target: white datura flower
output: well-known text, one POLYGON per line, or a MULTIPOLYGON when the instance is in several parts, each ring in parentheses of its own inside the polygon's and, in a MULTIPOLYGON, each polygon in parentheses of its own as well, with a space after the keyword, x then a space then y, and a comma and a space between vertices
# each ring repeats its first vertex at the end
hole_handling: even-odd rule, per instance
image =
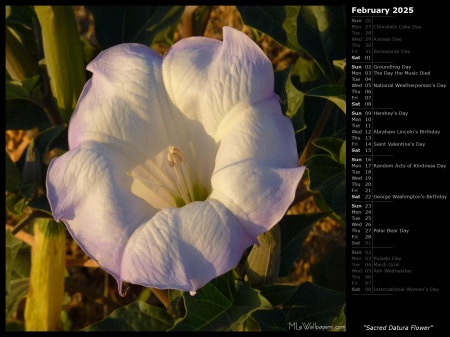
POLYGON ((223 41, 202 37, 186 38, 173 45, 164 57, 148 47, 140 44, 121 44, 103 51, 86 67, 93 75, 85 86, 69 124, 69 151, 51 161, 47 175, 47 192, 52 212, 56 220, 64 222, 70 233, 84 251, 117 280, 122 295, 122 281, 162 289, 177 289, 194 293, 211 280, 235 267, 248 247, 258 243, 257 236, 273 227, 284 215, 295 196, 295 191, 304 172, 304 167, 298 167, 298 155, 292 122, 282 114, 278 96, 274 92, 274 76, 271 62, 254 42, 243 33, 229 27, 223 27, 223 41))

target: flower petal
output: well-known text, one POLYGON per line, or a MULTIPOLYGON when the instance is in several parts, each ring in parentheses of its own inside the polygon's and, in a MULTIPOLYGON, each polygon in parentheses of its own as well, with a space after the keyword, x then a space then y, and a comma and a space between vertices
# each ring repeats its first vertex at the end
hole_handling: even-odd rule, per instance
POLYGON ((170 208, 162 210, 132 235, 125 250, 122 266, 122 279, 131 283, 160 288, 171 288, 194 292, 212 279, 230 270, 239 262, 245 249, 255 243, 255 237, 248 236, 245 230, 230 211, 214 199, 203 202, 193 202, 181 208, 170 208))
POLYGON ((249 105, 265 100, 274 96, 274 81, 273 68, 270 61, 255 42, 243 33, 229 27, 223 27, 223 42, 201 37, 194 37, 177 42, 169 51, 163 60, 163 77, 165 86, 170 97, 175 104, 188 118, 198 120, 204 125, 207 133, 214 137, 218 126, 224 117, 235 105, 245 100, 249 105))
POLYGON ((220 147, 217 154, 215 169, 212 179, 212 185, 213 191, 210 197, 218 200, 238 216, 251 234, 258 235, 269 229, 280 220, 294 199, 296 189, 304 172, 304 167, 298 167, 298 158, 294 132, 292 125, 289 119, 283 115, 278 100, 274 98, 243 110, 234 110, 225 117, 218 129, 216 137, 220 142, 220 147))
POLYGON ((282 114, 280 104, 276 97, 261 103, 239 109, 234 109, 224 118, 217 131, 216 138, 220 145, 216 158, 215 171, 216 172, 227 166, 240 162, 252 159, 256 160, 260 165, 275 167, 287 167, 289 168, 298 166, 298 155, 294 132, 291 120, 282 114))
POLYGON ((118 152, 107 144, 97 143, 86 141, 76 148, 53 160, 50 164, 47 177, 47 193, 53 215, 57 222, 63 220, 73 238, 77 241, 82 249, 101 266, 115 277, 119 278, 120 269, 123 252, 129 238, 138 226, 156 214, 157 210, 151 207, 148 202, 130 192, 134 180, 125 174, 134 165, 133 158, 118 152))
POLYGON ((164 123, 162 111, 171 108, 171 103, 167 99, 161 80, 161 69, 162 57, 154 51, 144 45, 134 44, 122 44, 103 51, 86 68, 93 73, 91 79, 87 82, 79 99, 78 104, 70 122, 69 135, 70 148, 74 148, 84 141, 89 140, 94 140, 98 134, 107 134, 131 144, 145 154, 158 154, 156 153, 148 153, 148 144, 142 140, 148 139, 150 133, 167 142, 167 128, 162 127, 164 123), (160 127, 156 127, 157 123, 160 127))
POLYGON ((215 173, 212 179, 213 191, 209 197, 213 200, 218 200, 237 217, 245 228, 247 233, 256 237, 273 227, 284 215, 294 199, 297 186, 304 172, 305 167, 287 168, 276 168, 264 167, 253 161, 248 161, 235 164, 215 173))
POLYGON ((161 75, 162 57, 150 48, 139 44, 121 44, 108 49, 99 54, 96 59, 89 64, 87 69, 93 73, 92 77, 85 85, 69 125, 69 146, 71 150, 87 140, 104 142, 106 137, 110 137, 108 141, 113 147, 122 142, 136 149, 146 161, 140 163, 142 169, 136 171, 132 169, 131 174, 154 185, 164 185, 175 189, 174 178, 167 166, 167 156, 170 146, 176 146, 182 149, 191 172, 199 173, 192 180, 210 191, 210 180, 205 178, 211 175, 214 166, 214 158, 212 154, 215 149, 214 140, 205 134, 204 128, 199 122, 188 119, 173 105, 165 90, 161 75), (198 156, 205 165, 197 166, 198 156))

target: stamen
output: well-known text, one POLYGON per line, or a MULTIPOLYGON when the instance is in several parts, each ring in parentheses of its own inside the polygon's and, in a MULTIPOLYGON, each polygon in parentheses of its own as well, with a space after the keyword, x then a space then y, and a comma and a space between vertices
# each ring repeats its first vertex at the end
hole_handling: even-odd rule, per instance
POLYGON ((189 168, 184 159, 183 152, 178 148, 172 145, 169 149, 168 159, 170 168, 171 166, 174 170, 175 182, 181 197, 184 201, 187 204, 194 201, 194 195, 189 168))
POLYGON ((177 161, 182 162, 183 160, 183 154, 181 150, 174 146, 171 146, 169 150, 168 158, 169 164, 172 168, 177 162, 177 161))
POLYGON ((182 150, 174 146, 170 146, 168 156, 167 154, 168 164, 173 170, 167 168, 161 167, 161 169, 165 174, 169 181, 164 182, 159 179, 149 172, 140 175, 138 168, 134 169, 133 173, 130 171, 125 173, 130 177, 145 184, 153 192, 151 197, 147 197, 137 186, 135 192, 142 195, 145 200, 150 200, 149 202, 157 207, 161 207, 165 203, 169 205, 174 205, 177 207, 181 207, 195 200, 195 197, 189 167, 186 161, 182 150), (164 203, 158 203, 154 202, 155 198, 159 198, 164 203), (169 193, 160 193, 162 189, 169 193), (170 170, 173 174, 168 174, 170 170))

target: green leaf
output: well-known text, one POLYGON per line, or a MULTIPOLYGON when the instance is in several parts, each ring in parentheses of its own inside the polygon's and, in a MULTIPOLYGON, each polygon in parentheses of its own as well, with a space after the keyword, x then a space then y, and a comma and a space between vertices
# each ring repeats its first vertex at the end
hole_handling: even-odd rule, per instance
POLYGON ((298 42, 304 50, 305 50, 313 57, 329 80, 335 85, 338 81, 333 61, 345 58, 346 52, 346 35, 345 6, 302 6, 297 19, 297 32, 298 42))
POLYGON ((314 201, 321 211, 334 211, 330 216, 341 225, 345 225, 346 217, 346 178, 345 169, 340 161, 340 152, 343 144, 341 140, 334 141, 330 139, 325 139, 317 143, 322 148, 333 155, 324 154, 314 155, 304 162, 307 167, 310 178, 310 189, 320 193, 314 194, 314 201), (340 148, 338 149, 340 143, 340 148))
POLYGON ((81 331, 165 331, 173 326, 173 319, 163 308, 152 306, 144 302, 137 301, 112 312, 109 317, 85 328, 81 331))
POLYGON ((261 331, 260 325, 258 323, 254 318, 250 315, 244 322, 242 325, 242 331, 246 331, 244 332, 251 331, 261 331))
POLYGON ((22 177, 21 173, 6 151, 5 152, 5 162, 6 166, 5 170, 6 176, 6 191, 11 192, 16 192, 17 190, 17 185, 21 183, 22 181, 22 177))
POLYGON ((337 69, 343 73, 345 73, 346 69, 346 58, 339 60, 334 60, 333 63, 336 69, 337 69))
POLYGON ((341 146, 339 153, 339 159, 340 163, 344 165, 344 169, 346 169, 346 139, 341 146))
POLYGON ((304 98, 304 94, 295 87, 292 82, 291 78, 290 76, 286 83, 286 93, 287 97, 288 107, 286 114, 292 120, 295 132, 297 133, 305 129, 306 127, 303 117, 304 113, 304 104, 303 106, 304 98))
POLYGON ((8 74, 12 79, 21 81, 27 78, 39 75, 39 70, 38 65, 36 61, 30 54, 29 50, 26 48, 13 28, 7 26, 6 29, 5 42, 6 46, 5 57, 6 69, 8 74))
POLYGON ((285 69, 281 71, 275 72, 275 92, 279 95, 281 103, 282 110, 285 115, 291 119, 295 132, 298 133, 306 128, 303 118, 304 112, 303 99, 304 101, 304 94, 295 87, 291 81, 292 77, 291 75, 293 67, 290 65, 285 69))
POLYGON ((345 82, 346 78, 346 58, 339 60, 334 60, 333 63, 334 67, 336 68, 340 75, 340 78, 339 83, 343 84, 345 82))
POLYGON ((16 256, 15 263, 13 267, 11 278, 12 280, 24 278, 29 278, 31 269, 31 246, 27 245, 22 245, 19 250, 16 256))
POLYGON ((33 77, 25 79, 21 81, 17 80, 7 81, 6 84, 6 94, 5 99, 7 100, 18 99, 31 100, 33 91, 37 86, 39 82, 40 76, 33 76, 33 77))
POLYGON ((282 112, 286 115, 286 112, 288 108, 288 105, 286 89, 286 84, 289 80, 291 71, 292 69, 292 65, 288 65, 285 69, 280 71, 276 71, 274 74, 274 89, 275 93, 279 96, 279 99, 281 103, 282 112))
POLYGON ((36 43, 36 28, 37 18, 33 6, 16 5, 18 6, 10 6, 11 10, 11 14, 9 16, 6 20, 6 25, 12 29, 18 36, 21 42, 28 53, 32 56, 35 61, 35 65, 31 66, 37 68, 38 62, 36 43))
MULTIPOLYGON (((337 105, 326 99, 319 97, 309 96, 305 95, 304 102, 305 115, 304 113, 305 124, 309 127, 304 131, 304 136, 307 140, 312 136, 314 136, 313 132, 318 128, 322 129, 319 137, 330 137, 344 139, 346 138, 346 133, 347 121, 346 114, 342 113, 337 105), (323 120, 324 114, 329 116, 323 120)), ((317 137, 315 134, 315 140, 317 137)), ((302 150, 302 147, 298 148, 302 150)))
POLYGON ((243 283, 236 292, 235 282, 232 271, 216 278, 200 289, 194 297, 185 292, 184 297, 186 312, 186 316, 176 322, 171 331, 223 331, 227 330, 236 331, 243 331, 245 322, 254 311, 265 309, 271 309, 272 307, 268 301, 261 295, 259 291, 250 287, 249 283, 243 283))
POLYGON ((13 267, 14 266, 17 253, 22 244, 22 242, 15 237, 8 228, 5 235, 6 246, 5 255, 6 267, 5 271, 6 277, 5 275, 6 283, 6 294, 8 294, 10 290, 11 286, 10 284, 13 267))
POLYGON ((340 174, 344 172, 343 166, 334 157, 327 154, 320 154, 312 156, 305 161, 305 165, 306 165, 309 171, 310 177, 310 189, 315 190, 320 190, 319 186, 326 180, 340 174))
POLYGON ((44 128, 51 124, 45 112, 42 107, 33 102, 26 100, 19 99, 21 100, 6 100, 6 106, 5 129, 8 130, 27 130, 31 129, 35 127, 44 128))
POLYGON ((85 6, 92 13, 95 19, 95 29, 97 40, 104 50, 105 49, 121 43, 139 43, 150 46, 158 33, 175 24, 178 22, 184 10, 184 6, 85 6))
POLYGON ((286 321, 291 324, 296 322, 299 323, 311 324, 315 323, 316 326, 326 326, 331 324, 335 318, 339 316, 342 305, 346 303, 346 297, 344 293, 339 292, 315 285, 309 282, 305 282, 300 285, 297 291, 283 306, 283 310, 286 316, 286 321))
MULTIPOLYGON (((60 323, 60 327, 62 331, 71 331, 72 329, 72 321, 67 310, 62 310, 61 312, 60 323)), ((67 295, 67 294, 68 293, 64 294, 67 295)))
POLYGON ((151 45, 153 49, 158 49, 154 46, 157 44, 162 44, 168 47, 172 46, 174 43, 175 38, 175 34, 177 31, 177 25, 173 25, 155 34, 151 45))
POLYGON ((19 322, 13 319, 8 319, 6 320, 5 331, 25 331, 24 323, 23 322, 19 322))
POLYGON ((296 25, 297 27, 297 20, 300 10, 300 6, 236 6, 241 16, 244 23, 249 26, 253 27, 266 34, 276 41, 290 49, 297 51, 302 50, 298 42, 296 25))
POLYGON ((49 150, 53 141, 60 136, 63 132, 67 132, 67 125, 58 125, 49 128, 43 131, 35 140, 35 145, 37 149, 41 155, 41 162, 44 162, 44 159, 46 154, 49 150))
POLYGON ((278 224, 268 231, 258 236, 259 246, 254 245, 247 259, 245 264, 247 276, 250 283, 255 288, 260 286, 274 283, 278 277, 280 265, 280 251, 281 245, 280 230, 278 224))
POLYGON ((21 195, 24 196, 26 202, 27 202, 35 196, 37 191, 37 184, 33 182, 29 183, 25 182, 23 183, 18 185, 18 190, 21 195))
POLYGON ((142 289, 138 296, 136 300, 137 301, 147 302, 151 296, 152 292, 152 288, 148 287, 146 287, 142 289))
POLYGON ((176 317, 180 317, 182 316, 180 308, 183 297, 183 292, 179 290, 171 289, 169 289, 168 292, 169 304, 168 311, 172 313, 176 317))
POLYGON ((341 225, 345 225, 346 217, 346 176, 344 171, 343 171, 331 177, 324 179, 315 189, 321 193, 314 196, 314 200, 317 206, 323 211, 332 210, 334 214, 333 219, 340 223, 341 225))
POLYGON ((346 258, 345 241, 342 245, 336 246, 328 250, 325 255, 321 256, 319 261, 311 264, 310 270, 312 277, 312 281, 316 284, 331 289, 342 292, 345 292, 346 288, 346 258))
POLYGON ((323 85, 328 83, 321 70, 318 66, 316 62, 308 55, 303 55, 301 53, 295 64, 292 71, 292 77, 291 79, 298 89, 305 91, 309 90, 319 85, 323 85))
POLYGON ((6 312, 6 318, 10 318, 17 310, 18 307, 21 300, 27 296, 29 285, 29 278, 24 278, 20 279, 12 280, 10 284, 10 291, 7 293, 6 298, 5 306, 6 312))
POLYGON ((344 304, 341 309, 339 315, 333 320, 331 324, 332 328, 328 331, 346 331, 346 304, 344 304))
POLYGON ((324 85, 322 86, 316 87, 304 93, 307 96, 317 97, 321 97, 326 99, 334 103, 346 114, 346 92, 345 87, 336 85, 324 85))
POLYGON ((282 284, 273 284, 271 285, 263 286, 259 288, 261 292, 261 295, 265 297, 273 306, 279 306, 284 304, 289 298, 295 294, 298 289, 298 285, 282 284))
POLYGON ((52 214, 47 196, 45 195, 41 196, 38 196, 36 197, 27 204, 27 206, 35 210, 39 210, 43 211, 52 216, 52 214))
POLYGON ((330 214, 330 212, 325 212, 321 213, 317 213, 294 215, 287 215, 280 221, 281 241, 281 253, 280 272, 280 276, 287 276, 294 261, 300 256, 304 241, 305 241, 313 225, 318 221, 330 214))
POLYGON ((340 162, 340 154, 342 146, 344 142, 342 139, 337 138, 325 137, 326 138, 321 138, 317 139, 312 142, 315 146, 329 153, 335 161, 340 162))
POLYGON ((256 42, 260 41, 267 35, 254 28, 249 26, 249 27, 251 30, 251 38, 256 42))
POLYGON ((345 58, 346 37, 345 20, 345 6, 237 6, 244 23, 261 31, 288 48, 298 52, 305 51, 313 58, 331 83, 337 83, 335 68, 332 61, 345 58))
POLYGON ((24 204, 25 206, 25 198, 18 194, 12 193, 6 197, 6 210, 14 215, 18 216, 22 215, 24 204))
POLYGON ((10 7, 10 14, 7 19, 9 19, 7 21, 8 25, 12 24, 12 22, 13 22, 19 25, 19 24, 26 27, 23 28, 28 28, 32 27, 32 21, 37 18, 36 17, 35 13, 32 6, 17 5, 15 6, 7 6, 10 7))
POLYGON ((274 308, 270 310, 260 310, 253 312, 244 325, 246 325, 245 331, 287 331, 286 326, 285 316, 282 310, 277 308, 274 308))

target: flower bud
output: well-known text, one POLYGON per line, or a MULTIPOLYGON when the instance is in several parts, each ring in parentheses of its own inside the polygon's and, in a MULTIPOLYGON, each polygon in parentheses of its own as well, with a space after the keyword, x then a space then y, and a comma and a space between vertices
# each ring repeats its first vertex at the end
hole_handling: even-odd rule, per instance
POLYGON ((22 178, 25 183, 36 183, 38 186, 41 182, 42 176, 42 171, 39 152, 34 145, 34 139, 32 139, 27 149, 25 163, 22 172, 22 178))
POLYGON ((25 307, 25 327, 26 331, 54 331, 59 329, 59 325, 64 295, 65 261, 65 230, 63 225, 54 221, 53 219, 41 218, 36 218, 34 225, 34 243, 32 249, 30 281, 25 307))
POLYGON ((45 63, 50 81, 52 93, 61 115, 66 123, 68 122, 77 102, 79 96, 85 83, 85 67, 82 46, 74 12, 72 6, 34 6, 42 31, 42 40, 44 52, 45 63))

